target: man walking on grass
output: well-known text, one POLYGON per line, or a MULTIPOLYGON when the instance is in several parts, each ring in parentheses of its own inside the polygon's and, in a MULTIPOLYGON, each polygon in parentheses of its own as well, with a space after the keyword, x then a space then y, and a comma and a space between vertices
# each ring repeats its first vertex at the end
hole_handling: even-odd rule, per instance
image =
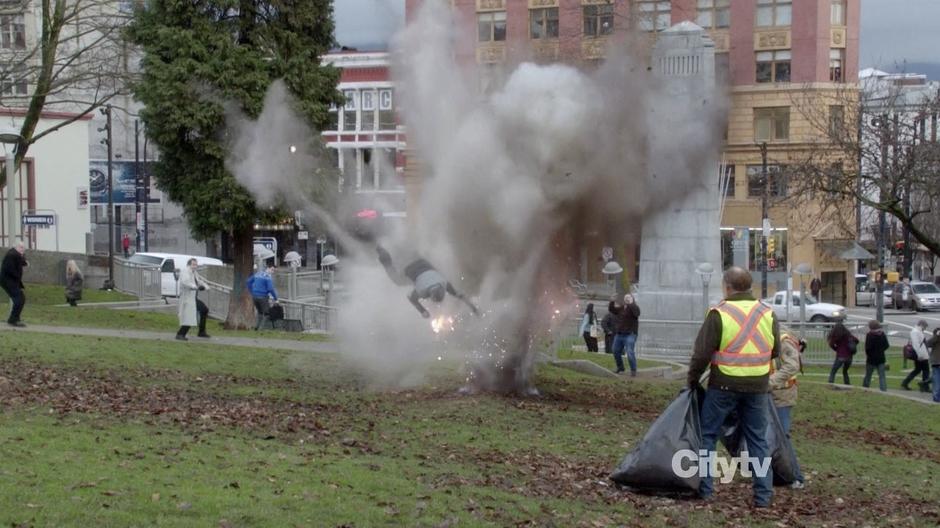
POLYGON ((20 321, 20 316, 25 305, 26 299, 24 291, 25 287, 22 281, 23 268, 29 266, 24 256, 25 252, 25 247, 22 241, 17 241, 14 247, 6 253, 0 266, 0 285, 10 298, 12 302, 12 308, 7 321, 9 325, 17 327, 25 327, 26 325, 20 321))

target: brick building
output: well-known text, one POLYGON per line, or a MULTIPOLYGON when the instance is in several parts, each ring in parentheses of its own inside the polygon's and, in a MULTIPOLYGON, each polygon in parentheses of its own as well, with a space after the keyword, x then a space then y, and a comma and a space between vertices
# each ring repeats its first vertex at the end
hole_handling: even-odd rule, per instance
MULTIPOLYGON (((787 193, 786 178, 780 170, 822 138, 804 115, 806 102, 836 119, 843 115, 837 106, 828 107, 828 95, 855 86, 858 72, 860 0, 451 0, 460 24, 465 25, 457 60, 477 62, 481 90, 486 91, 499 82, 507 67, 524 60, 561 61, 589 68, 607 55, 610 43, 630 35, 648 35, 651 44, 659 31, 686 20, 706 28, 716 46, 716 70, 719 81, 725 84, 731 98, 726 142, 722 157, 727 182, 722 218, 723 264, 739 263, 760 274, 761 195, 767 189, 770 195, 769 216, 773 230, 768 245, 770 292, 786 283, 788 265, 807 262, 824 283, 824 299, 851 304, 854 290, 854 263, 843 259, 841 248, 855 239, 855 233, 841 228, 842 222, 805 221, 814 216, 810 211, 793 211, 773 205, 774 199, 787 193), (761 143, 766 143, 770 178, 765 187, 761 169, 761 143), (804 104, 798 111, 796 100, 804 104)), ((636 251, 630 247, 618 252, 626 269, 636 279, 636 251)), ((581 276, 590 281, 600 280, 598 266, 587 265, 581 276)), ((406 0, 406 13, 412 16, 422 0, 406 0)), ((420 178, 418 172, 409 167, 408 178, 420 178)), ((588 250, 600 254, 601 240, 588 250)))

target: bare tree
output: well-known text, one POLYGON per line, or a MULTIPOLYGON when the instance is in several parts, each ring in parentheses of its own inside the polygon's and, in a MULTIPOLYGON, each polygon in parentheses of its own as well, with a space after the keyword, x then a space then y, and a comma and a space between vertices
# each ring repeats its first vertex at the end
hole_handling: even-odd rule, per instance
MULTIPOLYGON (((18 168, 33 143, 81 119, 115 97, 128 92, 128 49, 123 38, 123 29, 131 18, 131 2, 110 0, 24 0, 17 4, 4 6, 0 19, 0 106, 21 109, 25 112, 19 131, 21 138, 16 147, 16 163, 18 168), (68 112, 72 116, 51 127, 37 132, 37 127, 43 113, 50 111, 68 112), (30 35, 28 30, 37 26, 41 29, 38 35, 30 35), (27 25, 33 15, 38 19, 38 24, 27 25)), ((5 183, 5 174, 0 174, 0 184, 5 183)))
POLYGON ((835 219, 851 232, 866 233, 876 217, 882 212, 936 256, 940 256, 940 226, 936 220, 940 209, 940 144, 937 140, 937 122, 940 111, 940 93, 936 85, 907 86, 871 79, 862 83, 861 90, 851 85, 826 91, 814 90, 811 97, 794 96, 793 106, 810 127, 801 140, 806 146, 791 156, 788 168, 788 201, 795 210, 814 203, 820 218, 835 219), (848 224, 856 220, 854 228, 848 224))

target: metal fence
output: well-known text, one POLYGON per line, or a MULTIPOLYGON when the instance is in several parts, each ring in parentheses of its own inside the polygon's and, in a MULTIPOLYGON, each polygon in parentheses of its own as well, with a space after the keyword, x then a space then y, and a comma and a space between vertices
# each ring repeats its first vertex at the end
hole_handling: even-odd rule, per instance
MULTIPOLYGON (((299 321, 301 330, 306 331, 331 332, 335 321, 335 308, 323 304, 287 299, 280 299, 279 304, 283 305, 285 321, 299 321)), ((207 280, 208 288, 206 292, 201 293, 200 297, 208 306, 210 315, 214 318, 224 320, 227 316, 231 296, 232 288, 207 280)))
POLYGON ((114 287, 119 291, 137 296, 140 301, 152 301, 161 299, 161 271, 159 266, 144 265, 130 262, 120 258, 114 258, 114 287))

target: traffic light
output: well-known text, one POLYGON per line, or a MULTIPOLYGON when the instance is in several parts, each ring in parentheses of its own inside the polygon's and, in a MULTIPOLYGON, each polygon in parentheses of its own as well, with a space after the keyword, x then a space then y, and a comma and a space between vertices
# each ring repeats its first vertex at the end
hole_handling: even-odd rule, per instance
POLYGON ((775 254, 775 237, 771 236, 767 238, 767 252, 768 256, 771 256, 775 254))

